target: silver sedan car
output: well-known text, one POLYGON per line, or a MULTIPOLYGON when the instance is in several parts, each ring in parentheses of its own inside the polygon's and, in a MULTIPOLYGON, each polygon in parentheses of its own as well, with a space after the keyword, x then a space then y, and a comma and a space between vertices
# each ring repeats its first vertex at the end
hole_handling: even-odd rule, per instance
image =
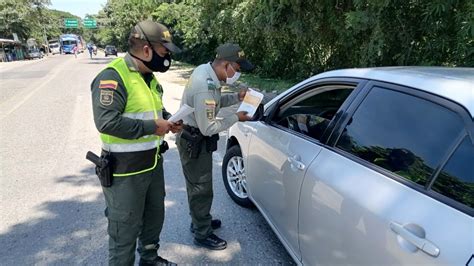
POLYGON ((474 265, 474 68, 389 67, 385 68, 337 70, 323 73, 308 79, 287 90, 258 110, 253 121, 235 124, 228 132, 227 150, 224 158, 222 172, 226 191, 236 203, 247 207, 256 206, 265 218, 297 264, 312 265, 474 265))

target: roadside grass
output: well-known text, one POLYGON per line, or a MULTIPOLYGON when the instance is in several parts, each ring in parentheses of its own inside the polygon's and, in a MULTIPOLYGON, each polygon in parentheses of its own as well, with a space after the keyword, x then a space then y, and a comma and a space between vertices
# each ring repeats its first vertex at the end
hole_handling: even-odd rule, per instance
MULTIPOLYGON (((250 87, 255 88, 259 90, 269 92, 273 92, 278 94, 288 89, 298 82, 294 80, 285 80, 279 79, 263 78, 257 75, 258 74, 253 74, 243 73, 241 77, 239 78, 239 82, 244 83, 250 87)), ((193 69, 197 66, 184 62, 174 60, 172 66, 173 68, 180 69, 193 69)))
POLYGON ((241 78, 238 80, 248 85, 248 86, 252 88, 256 88, 262 91, 280 93, 288 89, 297 83, 297 81, 277 79, 267 78, 263 78, 255 74, 242 74, 241 78))

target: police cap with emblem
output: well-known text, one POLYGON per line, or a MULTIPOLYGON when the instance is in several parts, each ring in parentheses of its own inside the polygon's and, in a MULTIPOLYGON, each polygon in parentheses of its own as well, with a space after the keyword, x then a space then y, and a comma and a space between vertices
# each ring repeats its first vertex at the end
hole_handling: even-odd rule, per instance
POLYGON ((154 43, 159 43, 161 44, 170 51, 174 53, 180 53, 181 49, 175 45, 172 41, 172 37, 167 27, 159 23, 150 20, 146 20, 140 22, 134 26, 131 32, 131 36, 135 38, 140 39, 154 43))
POLYGON ((249 71, 253 69, 254 67, 245 57, 245 55, 243 51, 238 44, 226 43, 221 45, 216 49, 216 59, 227 60, 225 61, 235 62, 239 65, 241 69, 245 71, 249 71))

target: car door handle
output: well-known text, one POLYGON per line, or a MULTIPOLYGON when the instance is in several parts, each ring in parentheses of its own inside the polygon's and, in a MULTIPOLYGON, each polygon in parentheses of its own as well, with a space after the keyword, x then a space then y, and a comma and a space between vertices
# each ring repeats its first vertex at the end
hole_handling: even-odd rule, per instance
POLYGON ((296 156, 288 157, 287 159, 288 161, 291 165, 292 166, 299 170, 303 170, 305 169, 305 165, 300 161, 299 162, 300 158, 298 155, 294 155, 296 156))
POLYGON ((434 244, 428 240, 424 238, 418 236, 411 232, 402 225, 395 222, 391 222, 390 225, 391 230, 393 231, 401 237, 415 246, 419 249, 430 255, 434 257, 438 256, 440 252, 439 248, 434 244))

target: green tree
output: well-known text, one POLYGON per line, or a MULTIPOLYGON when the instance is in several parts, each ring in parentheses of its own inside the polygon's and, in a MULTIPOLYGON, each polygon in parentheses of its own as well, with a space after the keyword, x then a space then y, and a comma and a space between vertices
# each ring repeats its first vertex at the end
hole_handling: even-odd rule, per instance
POLYGON ((313 0, 180 0, 173 1, 142 0, 109 0, 103 9, 98 15, 98 19, 102 20, 101 27, 96 33, 96 39, 103 44, 114 43, 122 49, 126 49, 126 42, 131 27, 139 21, 151 18, 167 25, 171 30, 176 42, 186 50, 179 57, 192 63, 201 63, 212 58, 218 45, 225 42, 238 42, 257 67, 257 72, 263 76, 294 79, 302 79, 326 70, 351 67, 370 67, 400 65, 421 65, 474 66, 474 2, 467 0, 313 0))
POLYGON ((0 35, 11 39, 14 33, 16 33, 20 39, 26 40, 35 30, 41 23, 42 12, 45 10, 46 6, 50 4, 50 0, 2 0, 0 3, 0 35))

